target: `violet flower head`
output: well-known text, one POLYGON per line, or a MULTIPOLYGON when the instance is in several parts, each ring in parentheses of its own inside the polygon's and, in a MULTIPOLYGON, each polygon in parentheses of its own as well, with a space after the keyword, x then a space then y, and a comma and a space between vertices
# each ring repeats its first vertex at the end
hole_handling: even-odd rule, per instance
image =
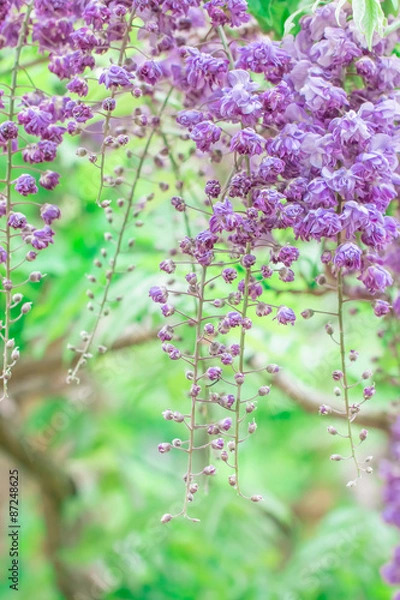
POLYGON ((104 69, 99 78, 99 83, 104 84, 107 89, 114 88, 120 88, 118 87, 127 88, 132 85, 132 80, 134 76, 130 73, 123 67, 116 65, 112 65, 104 69))
POLYGON ((8 219, 8 225, 13 228, 16 229, 22 229, 27 225, 27 221, 26 216, 19 212, 15 212, 10 215, 8 219))
POLYGON ((46 225, 51 225, 53 221, 59 219, 61 216, 61 212, 58 206, 49 204, 47 204, 47 203, 42 206, 40 211, 41 217, 46 225))
POLYGON ((248 12, 248 5, 246 0, 210 0, 203 5, 210 18, 212 25, 217 26, 228 24, 232 27, 239 27, 250 20, 250 16, 248 12))
POLYGON ((37 250, 41 250, 47 248, 50 243, 53 244, 54 242, 53 240, 54 232, 47 224, 41 229, 35 230, 32 235, 31 245, 37 250))
POLYGON ((168 298, 168 293, 165 287, 154 286, 152 287, 151 287, 149 291, 149 295, 153 302, 158 303, 164 304, 167 302, 168 298))
POLYGON ((230 147, 231 151, 238 152, 238 154, 252 156, 261 154, 265 148, 265 141, 263 137, 258 134, 251 128, 247 127, 233 135, 230 147))
POLYGON ((353 243, 349 242, 341 245, 337 248, 333 260, 333 262, 336 268, 344 269, 344 272, 356 271, 361 268, 361 264, 362 250, 358 246, 353 243))
POLYGON ((210 121, 203 121, 195 126, 192 130, 190 135, 191 139, 196 143, 196 148, 203 152, 208 152, 213 144, 219 141, 221 134, 221 128, 220 128, 210 121))
POLYGON ((16 139, 18 136, 18 126, 12 121, 6 121, 0 124, 0 140, 8 141, 9 140, 16 139))
POLYGON ((240 215, 234 213, 232 204, 227 198, 224 201, 215 203, 213 210, 213 215, 210 219, 209 223, 210 231, 213 233, 225 231, 234 231, 241 223, 242 219, 240 215))
POLYGON ((186 69, 186 80, 190 87, 196 90, 202 90, 207 83, 211 87, 218 84, 221 84, 228 70, 229 64, 228 59, 215 57, 211 55, 200 51, 196 48, 186 47, 186 51, 188 55, 185 61, 186 69))
POLYGON ((279 323, 285 325, 290 324, 294 325, 296 318, 294 311, 290 308, 287 307, 283 305, 282 305, 278 308, 275 318, 274 316, 274 320, 276 319, 279 323))
POLYGON ((15 190, 23 196, 27 196, 31 194, 36 194, 38 191, 38 187, 37 187, 35 178, 28 174, 24 174, 19 176, 15 182, 15 190))
POLYGON ((39 181, 40 184, 44 189, 52 191, 59 183, 60 176, 59 173, 53 171, 47 170, 41 174, 39 181))
POLYGON ((362 274, 358 279, 362 281, 369 292, 373 294, 379 292, 384 292, 387 287, 393 285, 393 279, 389 272, 382 267, 378 265, 374 265, 368 267, 362 274))

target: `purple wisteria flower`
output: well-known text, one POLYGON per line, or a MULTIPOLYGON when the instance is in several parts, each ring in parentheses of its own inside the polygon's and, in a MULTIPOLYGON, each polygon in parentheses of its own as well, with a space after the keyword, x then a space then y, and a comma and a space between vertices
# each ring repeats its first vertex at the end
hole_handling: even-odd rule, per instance
POLYGON ((19 212, 15 212, 10 215, 8 219, 8 225, 13 228, 16 229, 22 229, 27 225, 27 221, 26 216, 19 212))
POLYGON ((294 311, 286 306, 282 305, 278 308, 275 318, 274 316, 274 320, 275 319, 281 324, 285 325, 290 324, 294 325, 296 318, 294 311))
POLYGON ((208 14, 213 25, 218 26, 228 24, 232 27, 238 27, 246 23, 250 20, 250 16, 248 12, 248 5, 246 0, 210 0, 203 5, 208 14))
POLYGON ((393 279, 389 272, 382 267, 378 265, 372 265, 367 268, 362 274, 359 278, 364 284, 368 291, 369 291, 373 294, 379 292, 384 292, 387 287, 393 285, 393 279))
POLYGON ((362 250, 358 246, 353 243, 349 242, 341 245, 337 248, 333 260, 333 262, 336 268, 343 268, 345 272, 357 271, 361 268, 361 264, 362 250))
POLYGON ((212 145, 219 141, 221 134, 221 128, 217 126, 213 123, 209 121, 204 121, 193 127, 190 135, 191 139, 196 143, 196 146, 200 151, 205 152, 209 151, 212 145))
POLYGON ((248 127, 236 133, 232 138, 230 147, 231 151, 235 151, 239 154, 252 156, 261 154, 264 150, 265 146, 265 141, 263 137, 256 133, 256 131, 248 127))
POLYGON ((53 221, 59 219, 61 216, 61 212, 59 208, 57 206, 45 203, 41 208, 40 211, 41 217, 45 224, 50 225, 51 225, 53 221))
POLYGON ((35 178, 28 174, 24 174, 20 176, 14 181, 15 185, 15 190, 23 196, 27 196, 31 194, 36 194, 38 191, 38 187, 37 187, 35 178))
POLYGON ((108 67, 100 74, 99 81, 100 84, 104 84, 107 89, 114 88, 126 88, 131 86, 134 75, 126 70, 125 68, 117 65, 113 65, 108 67))
POLYGON ((213 208, 213 215, 210 219, 209 223, 210 231, 214 233, 225 231, 234 231, 239 226, 242 221, 241 215, 234 213, 232 204, 227 198, 222 202, 217 202, 213 208))

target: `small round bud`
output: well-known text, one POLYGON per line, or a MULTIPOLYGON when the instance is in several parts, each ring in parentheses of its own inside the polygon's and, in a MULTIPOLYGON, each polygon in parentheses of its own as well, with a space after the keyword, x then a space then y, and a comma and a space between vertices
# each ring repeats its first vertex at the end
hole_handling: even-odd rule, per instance
POLYGON ((268 386, 263 386, 259 388, 258 393, 259 396, 265 396, 269 394, 270 392, 270 387, 268 386))
POLYGON ((21 312, 22 314, 26 314, 29 313, 32 307, 32 302, 27 302, 23 304, 21 308, 21 312))
POLYGON ((279 372, 280 368, 278 365, 274 364, 271 364, 266 367, 266 371, 271 374, 274 374, 279 372))
POLYGON ((337 429, 335 427, 331 426, 330 425, 327 429, 328 432, 332 435, 337 435, 338 433, 337 429))
POLYGON ((373 472, 373 468, 371 467, 367 467, 365 470, 366 473, 368 474, 372 474, 373 472))
POLYGON ((334 390, 334 392, 335 396, 339 396, 341 395, 341 391, 339 387, 335 387, 334 390))
POLYGON ((29 280, 32 282, 39 282, 42 278, 42 273, 37 271, 36 272, 32 272, 29 277, 29 280))
POLYGON ((161 454, 166 453, 170 451, 172 447, 171 444, 167 443, 162 443, 158 445, 158 450, 161 454))
POLYGON ((178 438, 176 438, 172 440, 172 446, 176 448, 180 448, 182 444, 182 440, 178 438))
POLYGON ((202 472, 204 475, 211 476, 215 474, 216 473, 216 469, 213 465, 209 465, 205 467, 204 468, 202 472))
POLYGON ((351 362, 355 362, 358 358, 359 354, 358 352, 354 350, 350 350, 349 355, 349 359, 351 362))
POLYGON ((362 379, 366 380, 372 377, 372 371, 368 370, 367 370, 363 372, 361 376, 362 378, 362 379))
POLYGON ((313 310, 309 309, 307 309, 303 311, 302 310, 301 315, 305 320, 312 318, 314 314, 315 314, 313 310))
POLYGON ((253 412, 256 408, 255 404, 252 402, 248 402, 245 409, 247 414, 249 414, 253 412))
POLYGON ((259 502, 263 500, 263 497, 260 495, 254 495, 250 497, 251 501, 255 503, 259 502))
POLYGON ((368 434, 368 430, 364 429, 362 429, 359 435, 359 439, 362 441, 363 441, 367 438, 368 434))
POLYGON ((333 335, 334 331, 334 329, 330 323, 329 323, 325 325, 325 329, 327 334, 329 335, 333 335))
POLYGON ((230 475, 228 479, 229 485, 233 487, 236 486, 236 476, 234 475, 230 475))
POLYGON ((248 425, 248 433, 251 434, 255 432, 257 428, 257 424, 254 422, 253 422, 248 425))
POLYGON ((325 275, 321 274, 317 276, 315 280, 318 285, 321 286, 325 285, 327 283, 327 279, 325 275))
POLYGON ((22 294, 18 293, 12 296, 12 301, 14 304, 18 304, 22 299, 23 298, 22 294))
POLYGON ((340 461, 344 459, 344 457, 338 454, 333 454, 330 456, 330 460, 335 461, 340 461))
POLYGON ((338 381, 342 379, 343 377, 343 372, 339 370, 337 370, 332 373, 332 378, 336 381, 338 381))
POLYGON ((173 518, 172 515, 167 513, 168 514, 164 514, 161 519, 161 523, 165 524, 166 523, 170 522, 172 519, 173 518))

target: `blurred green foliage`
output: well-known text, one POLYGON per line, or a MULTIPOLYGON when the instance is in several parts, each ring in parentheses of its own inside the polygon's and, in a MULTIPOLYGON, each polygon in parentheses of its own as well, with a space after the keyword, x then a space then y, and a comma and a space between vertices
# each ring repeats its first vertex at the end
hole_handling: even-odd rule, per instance
MULTIPOLYGON (((261 493, 266 501, 256 505, 238 498, 225 481, 229 473, 210 482, 208 491, 199 491, 194 512, 202 521, 197 524, 177 520, 166 526, 159 523, 162 513, 179 511, 183 497, 184 460, 180 452, 159 456, 156 444, 181 435, 180 426, 163 420, 160 413, 169 407, 183 411, 187 401, 183 391, 187 384, 180 363, 170 362, 160 350, 157 339, 139 346, 116 351, 91 361, 87 374, 93 394, 87 399, 71 398, 61 385, 60 392, 29 400, 23 410, 23 437, 31 443, 33 462, 36 451, 52 457, 61 467, 72 472, 80 492, 64 506, 64 519, 77 534, 61 550, 61 559, 77 572, 84 568, 95 574, 102 600, 389 600, 392 591, 380 580, 379 568, 390 556, 397 534, 380 520, 380 481, 377 474, 364 478, 359 487, 351 490, 344 486, 350 475, 346 465, 329 462, 329 454, 346 450, 346 442, 326 435, 327 422, 317 415, 307 415, 272 384, 271 395, 259 402, 257 433, 244 445, 241 462, 244 487, 250 493, 261 493)), ((62 343, 68 361, 67 342, 75 342, 81 330, 90 328, 92 316, 85 308, 86 274, 92 271, 92 262, 104 244, 104 232, 109 226, 94 202, 98 176, 92 165, 76 156, 74 140, 65 145, 58 159, 65 175, 55 195, 64 215, 57 228, 56 245, 41 255, 34 267, 48 274, 40 285, 26 287, 26 300, 32 300, 36 307, 23 321, 17 333, 23 353, 38 358, 51 355, 53 344, 62 343)), ((150 174, 172 187, 166 193, 158 189, 144 216, 144 227, 131 229, 136 241, 133 251, 122 259, 125 266, 134 261, 136 270, 119 278, 113 291, 124 298, 102 325, 101 340, 110 343, 132 325, 154 327, 161 323, 158 311, 148 303, 148 289, 157 279, 158 264, 185 231, 184 223, 172 213, 169 203, 175 175, 167 169, 150 174)), ((287 329, 266 318, 264 328, 250 331, 249 351, 256 358, 275 363, 322 393, 332 394, 331 371, 338 367, 336 348, 325 333, 326 317, 317 316, 287 329)), ((44 551, 45 529, 40 496, 29 474, 21 471, 22 565, 19 600, 61 600, 51 562, 44 551)), ((360 351, 360 359, 351 369, 354 383, 362 371, 380 359, 387 375, 398 367, 376 334, 380 324, 371 319, 371 306, 362 304, 356 317, 347 314, 348 346, 360 351)), ((277 284, 270 297, 277 303, 287 303, 298 313, 306 308, 334 310, 334 298, 293 295, 286 284, 277 284)), ((254 1, 250 6, 265 26, 280 35, 285 19, 297 8, 293 3, 254 1)), ((299 262, 301 274, 292 287, 304 290, 318 273, 319 248, 308 243, 299 262)), ((201 197, 203 182, 190 164, 185 162, 181 172, 188 197, 201 197)), ((380 458, 385 454, 387 441, 382 433, 371 430, 367 452, 380 458)), ((373 405, 386 407, 393 397, 391 385, 382 377, 373 405)), ((50 75, 40 63, 29 72, 38 87, 50 75)), ((15 592, 2 580, 0 592, 2 600, 14 600, 15 592)), ((137 197, 143 196, 154 190, 153 182, 143 179, 137 197)), ((3 475, 16 466, 9 457, 2 457, 3 475)), ((7 565, 8 557, 3 535, 1 542, 1 563, 7 565)), ((1 522, 6 523, 8 506, 3 501, 1 522)), ((50 195, 41 189, 40 203, 50 200, 50 195)), ((266 382, 261 373, 254 389, 266 382)))

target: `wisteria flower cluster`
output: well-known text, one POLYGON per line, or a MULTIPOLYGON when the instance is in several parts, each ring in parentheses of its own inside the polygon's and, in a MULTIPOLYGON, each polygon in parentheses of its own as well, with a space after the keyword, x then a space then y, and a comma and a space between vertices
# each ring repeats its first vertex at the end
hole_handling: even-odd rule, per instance
MULTIPOLYGON (((159 266, 164 277, 150 288, 149 295, 166 321, 158 334, 165 355, 181 363, 187 382, 188 409, 166 408, 164 418, 181 424, 186 435, 158 445, 161 454, 177 449, 187 457, 183 514, 186 518, 201 481, 225 469, 229 486, 255 503, 263 499, 258 493, 246 497, 239 482, 239 446, 257 430, 254 414, 260 401, 270 394, 279 366, 267 360, 262 368, 253 368, 246 343, 260 320, 292 328, 300 316, 307 321, 318 311, 326 317, 325 331, 337 348, 337 368, 333 371, 334 395, 340 404, 320 407, 321 415, 343 414, 347 425, 342 433, 329 424, 328 433, 349 439, 350 456, 331 455, 332 461, 353 460, 356 476, 348 484, 354 486, 363 473, 371 473, 370 457, 360 461, 355 450, 369 435, 365 428, 354 433, 353 424, 364 404, 377 393, 370 370, 361 372, 357 386, 350 385, 348 370, 359 352, 346 346, 345 302, 369 301, 372 316, 400 315, 400 301, 393 277, 399 273, 399 210, 400 59, 392 52, 397 40, 396 32, 383 39, 374 37, 371 50, 351 19, 349 5, 328 4, 302 19, 299 34, 274 42, 253 27, 246 0, 81 0, 58 2, 32 0, 27 3, 12 1, 1 3, 0 41, 15 52, 10 83, 0 86, 0 146, 8 158, 0 209, 4 221, 0 254, 6 315, 2 323, 4 395, 18 354, 11 325, 31 308, 14 289, 21 285, 13 265, 32 260, 54 241, 53 223, 62 215, 56 202, 39 207, 29 199, 42 188, 53 192, 64 173, 48 169, 68 136, 81 137, 77 157, 90 163, 98 180, 96 201, 110 226, 105 235, 106 246, 93 264, 98 274, 89 274, 88 307, 93 314, 92 329, 81 333, 81 343, 71 347, 77 356, 67 381, 79 382, 79 371, 91 357, 95 344, 101 353, 107 349, 97 341, 100 321, 121 298, 114 295, 113 284, 120 271, 132 271, 136 265, 124 262, 123 253, 134 248, 133 226, 142 226, 141 216, 157 191, 168 192, 169 184, 159 181, 152 194, 138 198, 138 185, 148 164, 171 168, 177 181, 170 202, 187 231, 159 266), (317 286, 335 295, 337 310, 328 313, 305 306, 301 315, 268 297, 268 290, 277 280, 291 287, 304 244, 309 244, 320 258, 317 286), (47 60, 52 79, 65 86, 65 94, 57 96, 28 82, 24 95, 16 96, 23 76, 23 47, 33 43, 47 60), (184 159, 201 166, 203 197, 196 201, 180 175, 184 159), (197 450, 203 463, 195 467, 197 450)), ((39 281, 43 274, 33 270, 29 280, 39 281)), ((164 523, 179 515, 164 514, 164 523)))

